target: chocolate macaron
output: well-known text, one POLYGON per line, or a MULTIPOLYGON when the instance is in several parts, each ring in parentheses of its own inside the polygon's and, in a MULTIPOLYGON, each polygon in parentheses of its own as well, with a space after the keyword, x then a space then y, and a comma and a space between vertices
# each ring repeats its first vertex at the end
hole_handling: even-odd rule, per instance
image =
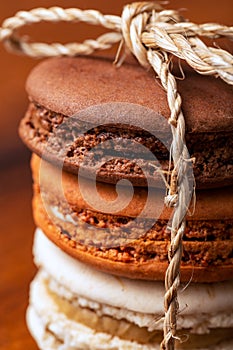
MULTIPOLYGON (((26 87, 31 102, 27 112, 20 125, 20 136, 32 151, 54 163, 61 161, 66 172, 77 173, 81 165, 85 177, 95 173, 98 181, 114 183, 121 179, 127 179, 137 186, 146 186, 148 182, 160 187, 161 177, 157 170, 158 164, 164 173, 168 170, 169 154, 171 143, 171 132, 167 122, 170 115, 165 92, 155 80, 153 71, 147 72, 136 64, 125 64, 118 70, 110 60, 92 58, 53 58, 40 63, 29 76, 26 87)), ((197 188, 217 187, 231 185, 233 181, 233 159, 232 88, 218 79, 200 76, 189 69, 184 68, 185 79, 177 82, 183 101, 182 107, 186 121, 186 141, 191 158, 195 158, 194 172, 197 188)))

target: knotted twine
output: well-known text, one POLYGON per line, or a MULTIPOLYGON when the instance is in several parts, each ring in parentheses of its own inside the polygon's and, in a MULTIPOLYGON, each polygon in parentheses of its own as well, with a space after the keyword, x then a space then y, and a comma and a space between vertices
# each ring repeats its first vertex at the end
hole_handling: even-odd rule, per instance
POLYGON ((171 127, 173 139, 170 154, 174 166, 171 176, 169 189, 165 201, 165 205, 175 207, 171 227, 171 240, 168 252, 169 264, 166 272, 164 306, 165 311, 164 322, 164 338, 161 344, 161 350, 173 350, 175 345, 177 322, 178 306, 177 292, 180 282, 180 266, 182 254, 182 239, 185 229, 185 218, 183 213, 188 213, 184 198, 187 198, 189 189, 188 181, 189 157, 185 141, 185 122, 181 107, 182 100, 177 88, 176 80, 170 70, 170 60, 172 55, 184 60, 197 72, 204 75, 213 75, 220 78, 229 84, 233 84, 233 56, 225 50, 214 47, 209 47, 199 38, 202 36, 208 38, 224 38, 233 39, 233 28, 213 23, 198 24, 192 23, 182 17, 177 11, 163 9, 158 2, 135 2, 124 7, 121 17, 113 15, 105 15, 95 10, 82 10, 75 8, 63 9, 59 7, 46 8, 37 8, 30 11, 20 11, 13 17, 6 19, 0 29, 0 39, 9 50, 32 57, 75 56, 80 55, 91 55, 94 51, 108 49, 117 43, 124 45, 137 59, 142 66, 146 68, 151 66, 154 70, 167 94, 167 98, 170 111, 170 117, 168 121, 171 127), (65 45, 58 43, 49 44, 29 42, 27 38, 17 35, 17 31, 23 26, 41 22, 41 21, 54 22, 64 21, 69 22, 83 22, 94 25, 99 25, 111 30, 94 40, 90 39, 80 43, 69 43, 65 45))

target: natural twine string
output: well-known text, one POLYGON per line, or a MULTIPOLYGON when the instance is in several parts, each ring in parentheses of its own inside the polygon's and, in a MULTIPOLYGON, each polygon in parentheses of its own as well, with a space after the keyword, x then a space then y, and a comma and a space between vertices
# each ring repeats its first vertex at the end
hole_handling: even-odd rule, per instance
POLYGON ((169 68, 171 54, 186 61, 192 68, 201 74, 219 77, 229 84, 233 84, 233 58, 231 54, 219 48, 206 46, 200 37, 215 38, 223 37, 233 39, 233 28, 213 23, 197 24, 189 22, 176 11, 172 10, 164 10, 158 2, 137 2, 125 6, 121 17, 110 15, 104 15, 94 10, 82 10, 75 8, 63 9, 59 7, 46 8, 39 8, 28 11, 20 11, 14 17, 6 19, 0 29, 0 39, 8 49, 32 57, 91 55, 96 50, 105 50, 120 42, 125 44, 126 48, 134 54, 142 66, 147 67, 152 66, 167 93, 167 98, 171 114, 169 120, 172 129, 173 139, 171 150, 171 156, 174 166, 169 190, 165 200, 166 205, 175 207, 171 228, 171 241, 168 254, 169 258, 169 265, 166 272, 165 283, 166 291, 164 301, 165 310, 164 327, 164 338, 161 344, 161 349, 173 350, 175 345, 178 308, 177 293, 180 282, 180 264, 182 253, 182 239, 185 228, 185 218, 184 213, 189 209, 185 207, 185 199, 189 194, 188 173, 190 165, 188 152, 185 142, 185 122, 181 107, 181 97, 177 89, 176 80, 169 68), (16 32, 23 26, 41 22, 41 21, 56 22, 62 21, 71 22, 84 22, 94 25, 99 25, 111 30, 95 40, 86 40, 82 43, 71 43, 64 45, 58 43, 50 44, 29 42, 27 38, 21 37, 16 32))

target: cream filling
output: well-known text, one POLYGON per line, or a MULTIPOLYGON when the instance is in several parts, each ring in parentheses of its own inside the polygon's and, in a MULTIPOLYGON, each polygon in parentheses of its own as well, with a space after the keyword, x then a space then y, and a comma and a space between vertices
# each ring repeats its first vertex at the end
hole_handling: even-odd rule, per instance
POLYGON ((75 225, 76 227, 77 223, 77 222, 74 221, 74 220, 70 214, 65 214, 67 215, 62 214, 57 206, 49 206, 49 209, 52 213, 57 219, 61 220, 66 223, 71 223, 75 225))
MULTIPOLYGON (((47 331, 49 338, 52 332, 57 337, 59 341, 63 341, 71 349, 75 348, 82 349, 155 349, 162 339, 162 331, 149 332, 144 328, 140 328, 123 320, 119 321, 111 317, 105 316, 98 317, 96 313, 88 308, 76 307, 70 302, 51 291, 48 285, 48 281, 43 273, 39 272, 31 286, 30 298, 32 306, 47 331), (84 340, 85 346, 80 346, 80 338, 84 340), (92 343, 96 344, 94 348, 92 347, 92 343), (87 341, 89 337, 90 343, 87 341)), ((211 331, 209 335, 205 335, 189 334, 188 341, 177 345, 177 349, 209 349, 225 340, 232 341, 232 329, 215 329, 211 331)), ((180 335, 188 334, 188 331, 181 330, 180 335)), ((38 334, 37 338, 41 338, 38 334)))
MULTIPOLYGON (((86 264, 84 264, 66 254, 48 239, 40 229, 36 229, 34 251, 35 263, 40 266, 55 280, 72 293, 89 300, 94 300, 98 303, 108 305, 116 308, 143 314, 156 315, 160 318, 164 311, 163 303, 164 293, 164 282, 154 281, 130 280, 130 279, 118 277, 98 271, 86 264)), ((180 317, 184 316, 185 320, 189 315, 195 327, 197 322, 195 321, 196 315, 209 319, 212 318, 211 325, 218 327, 221 321, 225 326, 226 322, 231 328, 233 325, 233 280, 225 282, 206 284, 192 283, 185 289, 179 291, 180 317), (231 319, 225 315, 231 315, 231 319), (221 315, 215 317, 214 315, 221 315)))

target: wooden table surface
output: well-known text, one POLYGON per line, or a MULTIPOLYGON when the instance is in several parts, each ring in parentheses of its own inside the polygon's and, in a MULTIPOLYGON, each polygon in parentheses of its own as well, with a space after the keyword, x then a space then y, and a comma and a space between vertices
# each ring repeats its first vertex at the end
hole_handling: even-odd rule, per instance
MULTIPOLYGON (((17 135, 17 125, 26 108, 27 98, 24 89, 24 82, 29 71, 36 63, 31 59, 7 54, 0 45, 0 67, 1 71, 0 88, 0 106, 1 110, 0 125, 0 262, 0 350, 38 350, 26 327, 25 316, 28 300, 29 284, 36 272, 31 253, 34 229, 31 210, 31 177, 29 165, 30 154, 22 145, 17 135)), ((105 13, 113 13, 120 14, 123 5, 132 1, 122 0, 114 1, 94 0, 25 0, 21 2, 14 1, 0 2, 0 21, 23 8, 27 9, 42 6, 47 7, 57 5, 67 7, 96 8, 105 13)), ((183 14, 197 23, 215 21, 230 25, 232 21, 232 0, 213 1, 203 0, 190 1, 182 0, 171 0, 169 7, 180 8, 185 7, 189 9, 183 14)), ((34 28, 31 32, 36 40, 46 39, 53 41, 74 41, 89 37, 96 37, 102 30, 95 27, 78 25, 77 30, 73 30, 74 27, 63 24, 56 25, 42 25, 34 28)))

